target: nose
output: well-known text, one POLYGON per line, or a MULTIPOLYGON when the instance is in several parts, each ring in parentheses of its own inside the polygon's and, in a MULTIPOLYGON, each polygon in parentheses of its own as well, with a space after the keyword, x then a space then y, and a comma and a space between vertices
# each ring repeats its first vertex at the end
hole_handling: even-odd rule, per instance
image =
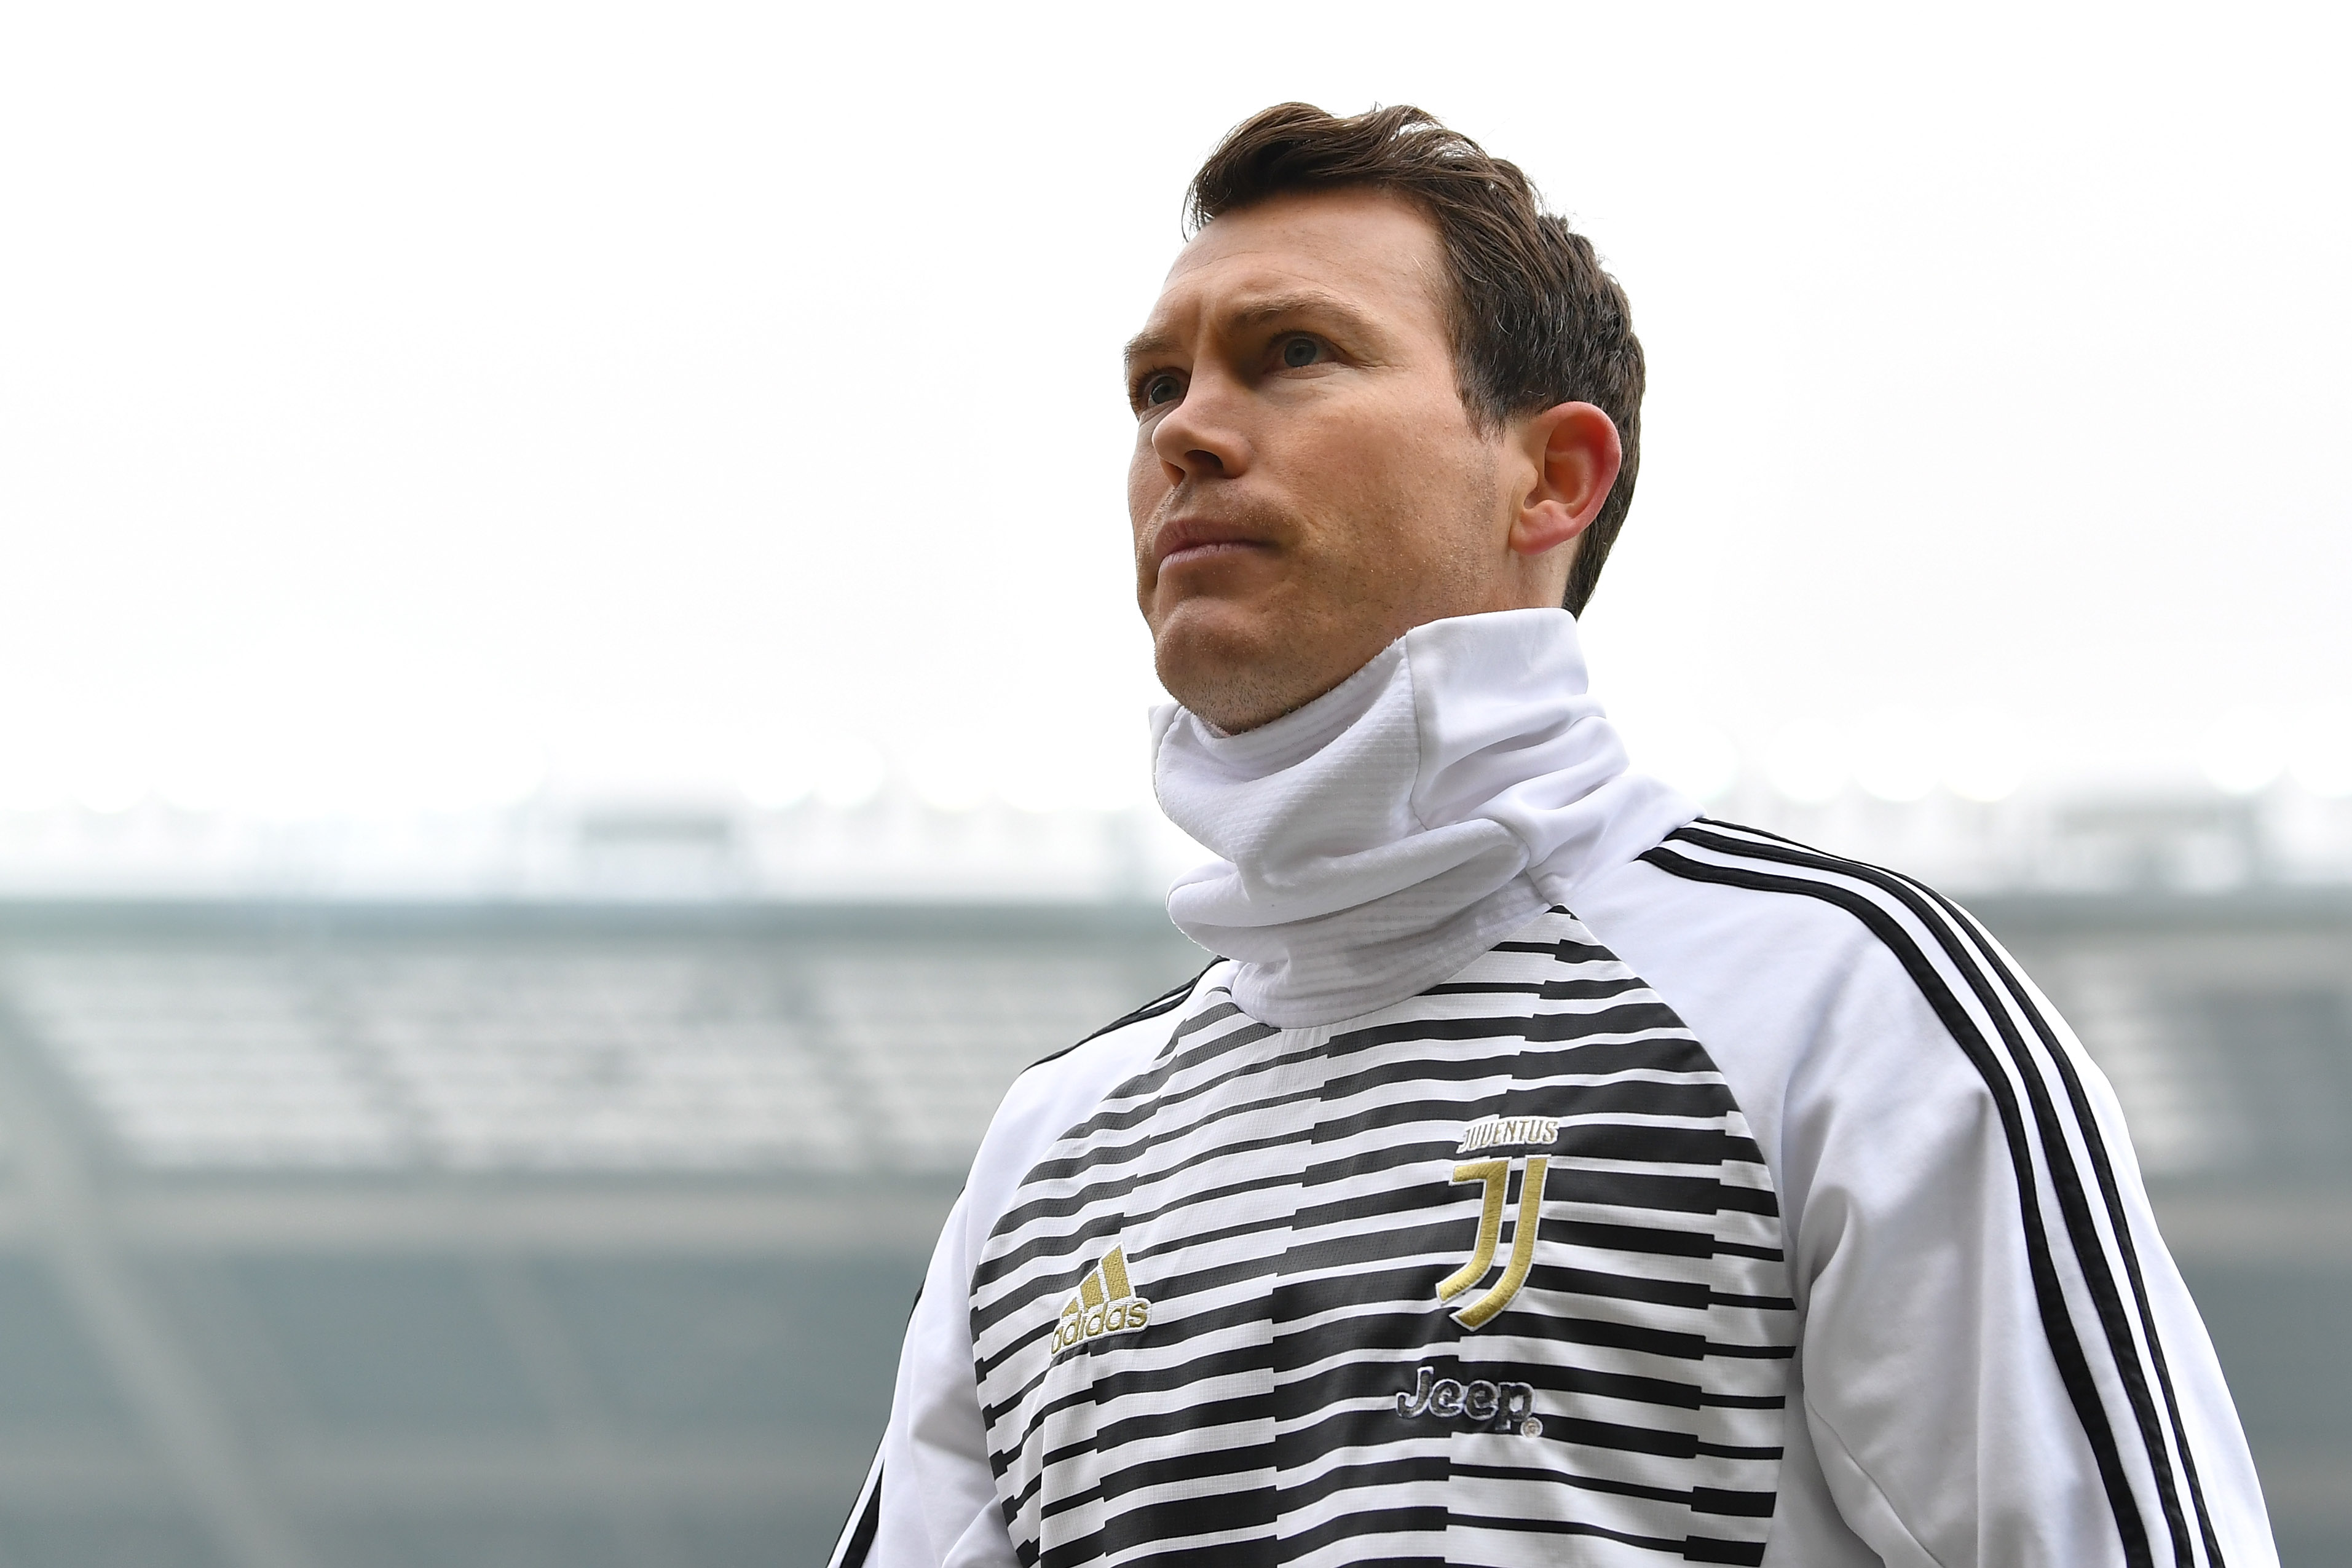
POLYGON ((1242 428, 1234 390, 1221 376, 1196 374, 1181 401, 1156 423, 1150 440, 1169 484, 1175 486, 1188 480, 1236 476, 1248 466, 1249 444, 1242 428))

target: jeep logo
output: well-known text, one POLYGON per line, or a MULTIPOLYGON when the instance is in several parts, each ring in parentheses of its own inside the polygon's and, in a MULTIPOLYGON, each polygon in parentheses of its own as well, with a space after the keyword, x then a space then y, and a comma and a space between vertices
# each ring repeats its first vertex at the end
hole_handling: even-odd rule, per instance
POLYGON ((1399 1416, 1410 1419, 1426 1416, 1444 1420, 1466 1420, 1475 1428, 1498 1432, 1516 1431, 1529 1437, 1541 1435, 1543 1423, 1533 1416, 1534 1389, 1524 1382, 1458 1381, 1453 1378, 1438 1379, 1431 1365, 1418 1367, 1413 1390, 1395 1396, 1399 1416))

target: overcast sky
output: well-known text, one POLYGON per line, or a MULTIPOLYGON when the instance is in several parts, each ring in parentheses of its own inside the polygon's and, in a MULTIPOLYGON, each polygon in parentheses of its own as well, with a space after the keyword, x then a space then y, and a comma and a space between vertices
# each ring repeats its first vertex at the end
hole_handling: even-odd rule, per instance
POLYGON ((1131 434, 1116 362, 1178 244, 1181 188, 1222 131, 1268 101, 1418 102, 1527 168, 1628 287, 1652 368, 1640 496, 1587 622, 1598 685, 1633 728, 1689 772, 1731 744, 1752 768, 1937 766, 2082 785, 2340 767, 2351 681, 2352 489, 2343 457, 2352 350, 2345 24, 2325 9, 1717 6, 524 6, 15 5, 0 33, 0 807, 163 797, 255 811, 382 811, 498 800, 551 772, 567 790, 855 789, 877 756, 941 800, 990 789, 1044 805, 1139 795, 1143 706, 1158 695, 1132 600, 1121 479, 1131 434))

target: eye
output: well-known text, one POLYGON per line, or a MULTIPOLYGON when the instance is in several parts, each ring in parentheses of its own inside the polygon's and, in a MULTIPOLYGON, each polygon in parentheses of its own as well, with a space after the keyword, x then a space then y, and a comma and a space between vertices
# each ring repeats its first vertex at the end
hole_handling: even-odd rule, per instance
POLYGON ((1284 340, 1281 346, 1281 359, 1285 368, 1303 368, 1319 361, 1326 357, 1324 346, 1316 339, 1302 335, 1294 335, 1284 340))
POLYGON ((1139 401, 1143 407, 1154 407, 1175 401, 1181 396, 1182 385, 1178 376, 1169 372, 1156 372, 1145 378, 1139 388, 1139 401))

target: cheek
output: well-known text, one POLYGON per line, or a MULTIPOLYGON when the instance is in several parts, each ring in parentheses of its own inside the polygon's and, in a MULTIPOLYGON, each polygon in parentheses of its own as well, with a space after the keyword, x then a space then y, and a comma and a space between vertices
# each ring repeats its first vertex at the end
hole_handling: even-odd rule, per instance
POLYGON ((1149 561, 1149 540, 1153 518, 1171 488, 1148 447, 1139 444, 1128 477, 1128 500, 1130 521, 1130 541, 1133 553, 1136 595, 1147 619, 1156 624, 1152 608, 1157 588, 1157 573, 1149 561))
POLYGON ((1139 442, 1130 463, 1128 479, 1128 499, 1131 526, 1139 541, 1145 528, 1170 488, 1162 466, 1147 444, 1139 442))
POLYGON ((1315 498, 1315 508, 1328 520, 1323 547, 1338 554, 1398 566, 1429 549, 1434 513, 1442 511, 1457 482, 1450 451, 1404 423, 1367 423, 1355 428, 1332 432, 1304 458, 1301 490, 1315 498))

